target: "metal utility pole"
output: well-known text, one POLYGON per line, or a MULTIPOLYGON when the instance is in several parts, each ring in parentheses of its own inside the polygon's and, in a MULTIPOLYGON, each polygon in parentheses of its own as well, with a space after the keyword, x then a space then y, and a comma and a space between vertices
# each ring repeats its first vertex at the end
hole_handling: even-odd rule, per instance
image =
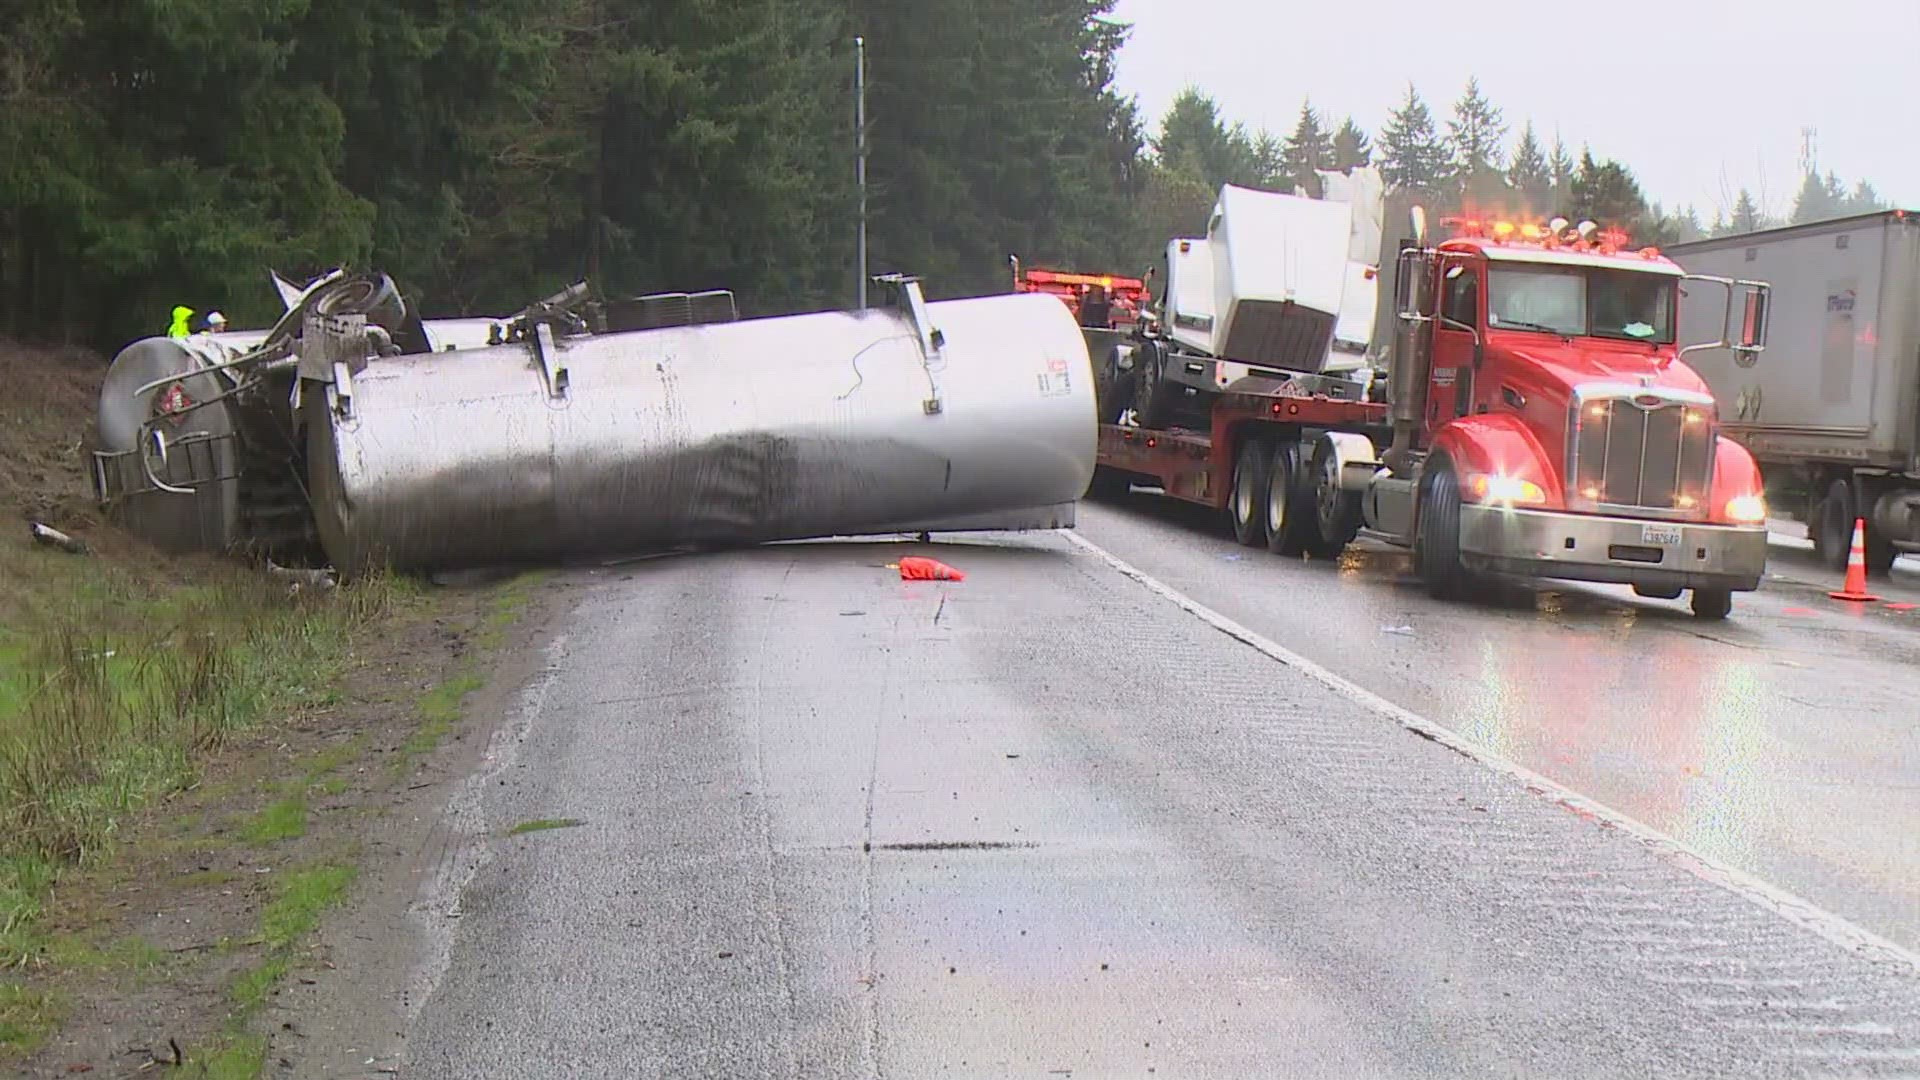
POLYGON ((861 311, 868 307, 866 156, 864 54, 864 37, 856 37, 856 71, 855 75, 856 107, 855 149, 856 153, 856 180, 858 195, 857 257, 857 306, 861 311))

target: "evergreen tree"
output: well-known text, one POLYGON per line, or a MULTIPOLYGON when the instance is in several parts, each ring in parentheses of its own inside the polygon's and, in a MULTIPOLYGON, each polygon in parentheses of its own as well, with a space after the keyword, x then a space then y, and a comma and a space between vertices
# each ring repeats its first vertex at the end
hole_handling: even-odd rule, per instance
POLYGON ((1380 162, 1383 178, 1394 188, 1423 193, 1436 193, 1449 177, 1449 150, 1437 132, 1430 111, 1410 83, 1404 101, 1393 110, 1379 135, 1380 162))
POLYGON ((1502 145, 1506 129, 1502 111, 1491 104, 1482 94, 1476 77, 1469 77, 1461 97, 1454 104, 1452 117, 1448 122, 1448 145, 1451 152, 1451 167, 1456 176, 1467 182, 1500 170, 1503 157, 1502 145))
POLYGON ((1265 189, 1279 189, 1287 187, 1285 157, 1287 146, 1286 141, 1262 129, 1252 140, 1251 147, 1253 164, 1251 185, 1265 189))
POLYGON ((1286 142, 1282 157, 1282 171, 1287 183, 1303 188, 1311 197, 1319 198, 1322 194, 1321 183, 1316 171, 1330 168, 1332 164, 1332 150, 1331 141, 1321 127, 1319 116, 1308 101, 1303 103, 1295 129, 1286 142))
MULTIPOLYGON (((938 297, 1004 288, 1005 257, 1012 252, 1031 262, 1108 262, 1126 247, 1127 174, 1113 165, 1137 133, 1111 93, 1113 51, 1119 42, 1105 18, 1113 0, 979 0, 965 7, 900 5, 892 0, 854 0, 853 32, 864 33, 868 45, 872 272, 895 270, 921 275, 929 295, 938 297)), ((1169 118, 1158 148, 1163 161, 1177 166, 1194 157, 1204 170, 1222 167, 1217 114, 1210 101, 1188 94, 1169 118), (1201 123, 1182 125, 1186 115, 1196 114, 1201 123)))
POLYGON ((1803 176, 1803 181, 1794 203, 1791 221, 1796 224, 1818 221, 1834 216, 1834 200, 1830 184, 1824 181, 1816 171, 1810 169, 1803 176))
POLYGON ((1221 118, 1215 101, 1191 86, 1177 95, 1162 118, 1158 137, 1152 143, 1161 165, 1197 176, 1207 187, 1216 189, 1223 184, 1253 185, 1263 180, 1265 169, 1259 153, 1241 124, 1227 125, 1221 118))
POLYGON ((1892 208, 1883 201, 1869 182, 1861 179, 1847 197, 1845 212, 1849 214, 1866 214, 1892 208))
POLYGON ((1332 168, 1345 172, 1370 164, 1372 156, 1372 147, 1368 136, 1349 115, 1335 133, 1332 142, 1332 168))
POLYGON ((1629 170, 1615 161, 1596 162, 1590 151, 1583 151, 1580 164, 1571 182, 1570 207, 1574 220, 1591 220, 1602 228, 1615 227, 1623 228, 1631 235, 1646 232, 1647 204, 1636 181, 1629 170))
POLYGON ((1550 197, 1553 179, 1548 161, 1538 141, 1531 120, 1524 125, 1520 139, 1506 173, 1507 183, 1534 209, 1540 209, 1550 197))
POLYGON ((1756 201, 1747 189, 1742 188, 1738 193, 1728 224, 1730 234, 1743 234, 1757 231, 1765 227, 1765 221, 1756 201))
POLYGON ((1565 211, 1571 197, 1571 187, 1575 165, 1560 135, 1556 132, 1553 148, 1548 160, 1548 170, 1550 181, 1550 201, 1555 208, 1565 211))

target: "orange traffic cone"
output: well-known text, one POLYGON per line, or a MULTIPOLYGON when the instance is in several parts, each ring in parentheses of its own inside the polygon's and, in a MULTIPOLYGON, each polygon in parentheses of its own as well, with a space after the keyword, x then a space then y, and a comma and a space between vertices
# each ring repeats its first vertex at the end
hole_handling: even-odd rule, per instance
POLYGON ((964 572, 933 559, 916 556, 908 556, 900 559, 899 570, 902 580, 941 580, 962 581, 966 578, 964 572))
POLYGON ((1857 518, 1847 565, 1845 582, 1842 590, 1829 592, 1829 596, 1836 599, 1859 602, 1877 601, 1881 597, 1867 592, 1864 541, 1864 519, 1857 518))

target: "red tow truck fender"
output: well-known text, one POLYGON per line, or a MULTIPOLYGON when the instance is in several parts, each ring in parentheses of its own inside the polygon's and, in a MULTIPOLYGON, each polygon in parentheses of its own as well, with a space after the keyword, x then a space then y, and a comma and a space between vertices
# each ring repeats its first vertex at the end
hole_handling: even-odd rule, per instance
POLYGON ((1717 436, 1708 521, 1719 524, 1731 524, 1735 523, 1728 513, 1728 505, 1733 499, 1745 496, 1763 496, 1763 477, 1757 461, 1745 447, 1724 436, 1717 436))
POLYGON ((1433 453, 1445 455, 1452 463, 1456 478, 1462 486, 1462 498, 1471 498, 1466 488, 1467 478, 1473 474, 1502 475, 1537 484, 1546 497, 1540 508, 1554 509, 1565 506, 1560 476, 1550 463, 1550 458, 1533 433, 1515 416, 1507 414, 1482 414, 1459 418, 1443 427, 1433 442, 1433 453))

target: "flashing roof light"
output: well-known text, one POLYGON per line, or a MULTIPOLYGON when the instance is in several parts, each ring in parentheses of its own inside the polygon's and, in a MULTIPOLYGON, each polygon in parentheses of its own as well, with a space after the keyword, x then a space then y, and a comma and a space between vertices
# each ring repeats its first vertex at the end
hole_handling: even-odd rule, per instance
POLYGON ((1498 221, 1493 224, 1492 229, 1493 237, 1498 241, 1504 242, 1513 237, 1516 231, 1515 225, 1509 221, 1498 221))

